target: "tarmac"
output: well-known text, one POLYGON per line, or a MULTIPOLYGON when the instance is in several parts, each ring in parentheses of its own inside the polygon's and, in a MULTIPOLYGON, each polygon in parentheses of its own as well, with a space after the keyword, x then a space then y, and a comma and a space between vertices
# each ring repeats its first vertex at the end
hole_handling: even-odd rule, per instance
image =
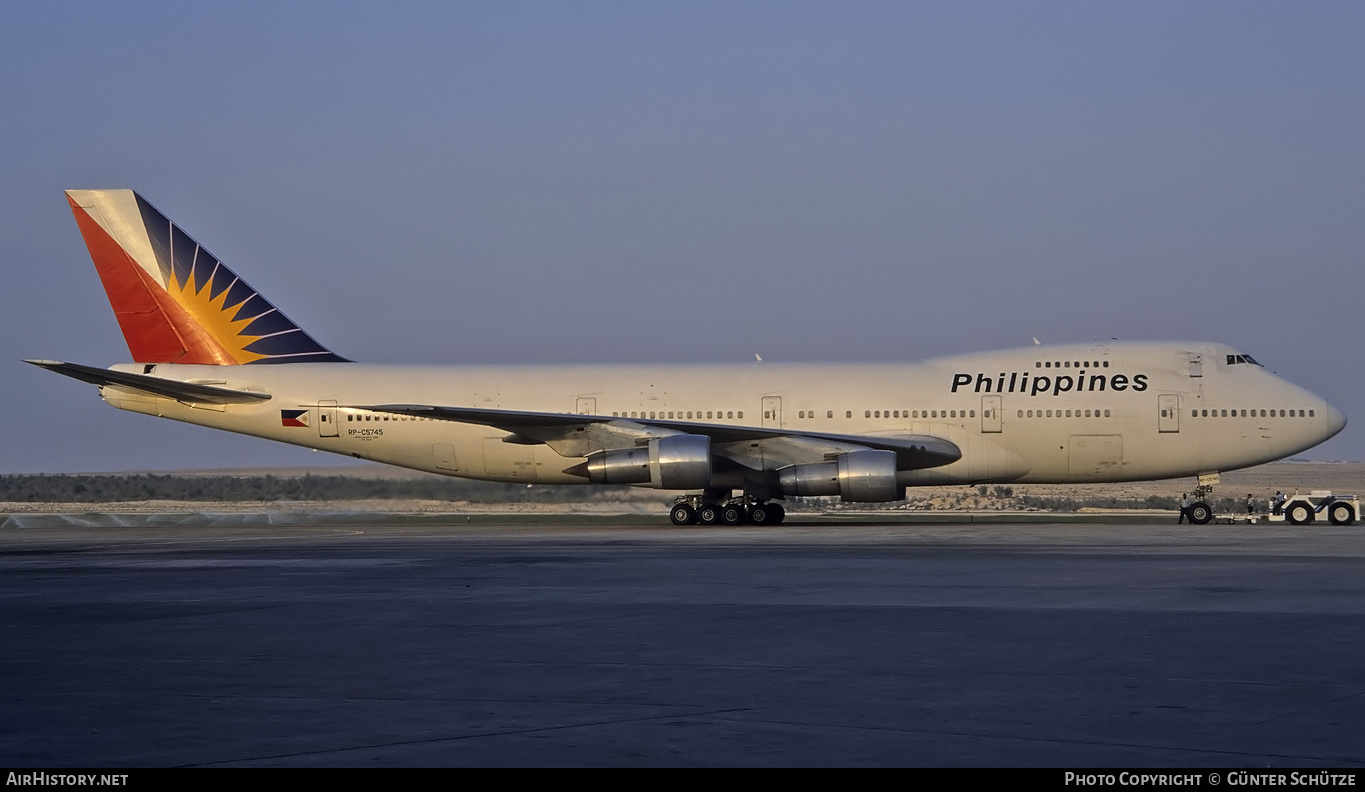
POLYGON ((263 515, 10 516, 0 531, 0 764, 33 768, 212 766, 738 766, 1360 767, 1365 759, 1365 526, 1181 525, 1153 519, 1014 522, 904 521, 874 516, 800 517, 781 527, 673 527, 659 517, 451 515, 389 520, 377 515, 263 515))

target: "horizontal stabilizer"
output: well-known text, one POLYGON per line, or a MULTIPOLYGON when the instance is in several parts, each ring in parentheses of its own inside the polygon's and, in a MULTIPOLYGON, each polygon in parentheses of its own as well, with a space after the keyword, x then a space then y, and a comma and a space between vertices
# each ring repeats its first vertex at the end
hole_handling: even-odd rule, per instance
POLYGON ((216 404, 233 404, 262 402, 272 398, 269 393, 239 390, 94 367, 56 361, 40 360, 25 360, 24 362, 76 379, 99 386, 114 385, 186 402, 216 404))

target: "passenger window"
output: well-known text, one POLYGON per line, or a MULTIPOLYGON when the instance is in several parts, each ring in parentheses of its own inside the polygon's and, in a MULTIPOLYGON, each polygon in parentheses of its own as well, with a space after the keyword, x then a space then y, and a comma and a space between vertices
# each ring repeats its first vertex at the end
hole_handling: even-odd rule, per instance
POLYGON ((1110 417, 1110 410, 1106 409, 1105 411, 1104 409, 1104 417, 1110 417))
POLYGON ((870 411, 865 411, 865 418, 870 418, 871 416, 871 411, 869 410, 870 411))
MULTIPOLYGON (((975 417, 975 411, 973 410, 971 410, 969 416, 970 417, 975 417)), ((983 418, 985 414, 983 412, 983 418)))
MULTIPOLYGON (((1026 416, 1024 416, 1024 412, 1023 410, 1019 410, 1017 416, 1017 417, 1022 418, 1026 416)), ((987 417, 985 414, 983 411, 983 417, 987 417)))
POLYGON ((743 419, 744 415, 742 410, 737 413, 737 416, 739 419, 743 419))
POLYGON ((852 416, 852 412, 853 411, 850 410, 846 411, 846 418, 851 418, 852 416))
POLYGON ((733 419, 734 415, 733 411, 727 411, 726 415, 727 419, 733 419))
POLYGON ((834 414, 832 410, 828 410, 830 411, 827 411, 827 418, 832 418, 834 414))
POLYGON ((1309 410, 1309 417, 1315 417, 1315 410, 1309 410))

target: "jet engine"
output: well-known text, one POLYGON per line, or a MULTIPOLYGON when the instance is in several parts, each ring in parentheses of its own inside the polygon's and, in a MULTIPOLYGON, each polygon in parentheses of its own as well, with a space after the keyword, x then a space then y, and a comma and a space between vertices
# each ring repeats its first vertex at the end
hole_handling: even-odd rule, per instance
POLYGON ((831 462, 794 465, 778 470, 781 488, 784 494, 812 496, 839 495, 844 502, 878 502, 898 500, 904 498, 904 487, 896 483, 897 459, 895 452, 882 450, 865 450, 844 453, 831 462))
POLYGON ((683 434, 651 439, 646 446, 595 452, 587 457, 584 473, 591 482, 605 484, 647 484, 660 489, 702 489, 710 486, 712 481, 710 438, 702 435, 683 434))

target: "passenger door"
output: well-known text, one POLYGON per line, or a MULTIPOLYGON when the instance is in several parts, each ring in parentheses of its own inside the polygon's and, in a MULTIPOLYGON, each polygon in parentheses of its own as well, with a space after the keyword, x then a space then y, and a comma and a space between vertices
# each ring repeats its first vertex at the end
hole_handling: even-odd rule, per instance
POLYGON ((984 395, 982 399, 982 433, 1002 433, 1002 397, 998 395, 984 395))
POLYGON ((1174 433, 1179 432, 1179 422, 1180 398, 1178 394, 1159 394, 1158 399, 1158 425, 1160 433, 1174 433))

